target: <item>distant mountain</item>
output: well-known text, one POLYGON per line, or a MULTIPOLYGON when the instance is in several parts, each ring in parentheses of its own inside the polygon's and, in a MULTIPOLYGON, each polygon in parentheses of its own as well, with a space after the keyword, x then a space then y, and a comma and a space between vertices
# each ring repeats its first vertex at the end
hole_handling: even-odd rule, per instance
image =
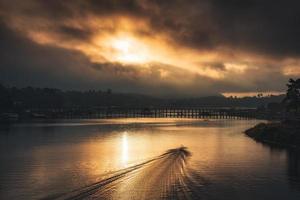
POLYGON ((238 98, 230 97, 218 96, 214 96, 195 98, 180 99, 174 100, 170 100, 174 105, 181 106, 187 105, 194 106, 215 107, 240 107, 255 108, 259 107, 266 106, 270 103, 280 103, 284 99, 285 95, 269 95, 271 96, 259 97, 255 96, 253 97, 246 97, 238 98))
POLYGON ((244 107, 253 108, 265 106, 271 103, 278 103, 282 101, 285 95, 258 97, 248 97, 238 98, 219 96, 214 96, 195 98, 184 98, 178 99, 174 98, 170 99, 153 97, 145 95, 137 94, 115 93, 110 90, 104 91, 97 91, 93 90, 85 91, 64 91, 53 88, 38 88, 28 87, 24 88, 6 87, 0 85, 0 92, 1 96, 0 107, 1 111, 5 111, 13 109, 40 109, 51 108, 55 109, 77 107, 89 108, 96 107, 143 107, 167 106, 188 107, 244 107))

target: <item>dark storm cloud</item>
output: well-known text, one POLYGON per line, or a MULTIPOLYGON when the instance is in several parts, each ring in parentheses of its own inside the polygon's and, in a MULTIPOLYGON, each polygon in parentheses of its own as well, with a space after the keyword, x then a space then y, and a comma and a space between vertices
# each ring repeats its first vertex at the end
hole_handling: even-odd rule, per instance
POLYGON ((1 59, 0 68, 0 80, 8 84, 20 87, 32 85, 44 87, 48 86, 57 87, 66 87, 66 88, 80 85, 80 83, 85 82, 84 78, 75 73, 74 69, 80 68, 84 69, 85 65, 89 61, 81 53, 68 51, 58 48, 38 45, 24 38, 5 28, 5 26, 1 26, 0 33, 1 40, 0 41, 0 61, 1 59))
MULTIPOLYGON (((176 41, 189 46, 200 49, 212 49, 222 46, 229 47, 246 51, 253 51, 276 56, 299 56, 300 50, 300 2, 295 0, 242 0, 163 0, 78 0, 68 1, 54 0, 48 1, 46 0, 36 1, 35 6, 29 6, 17 11, 16 15, 46 18, 54 21, 78 18, 83 18, 91 14, 99 16, 127 15, 147 20, 152 23, 153 29, 157 32, 167 32, 176 41)), ((57 31, 76 37, 88 37, 90 30, 77 29, 73 27, 59 27, 57 31)), ((3 12, 10 12, 9 8, 16 12, 16 9, 9 1, 3 0, 3 12)), ((20 4, 27 4, 23 2, 20 4)))
POLYGON ((275 1, 271 0, 225 0, 212 0, 208 1, 204 0, 190 0, 184 1, 178 0, 172 1, 168 0, 166 1, 151 1, 159 7, 159 12, 155 15, 151 16, 153 22, 156 26, 168 30, 178 40, 185 44, 191 45, 196 48, 214 48, 218 46, 229 46, 237 49, 240 48, 246 51, 257 51, 272 55, 286 55, 284 56, 294 55, 299 56, 300 52, 300 2, 295 0, 279 0, 275 1))
MULTIPOLYGON (((30 0, 26 3, 21 3, 23 5, 28 3, 29 7, 23 6, 27 8, 22 10, 23 14, 34 17, 43 17, 47 18, 49 17, 55 20, 60 20, 69 18, 80 17, 84 17, 90 14, 93 14, 101 16, 118 14, 139 15, 137 16, 143 15, 144 8, 143 10, 139 2, 140 1, 132 0, 74 0, 70 1, 54 0, 30 0), (34 6, 30 5, 34 3, 34 6)), ((2 0, 2 5, 6 8, 14 9, 11 7, 15 7, 10 2, 21 2, 18 0, 12 0, 10 1, 6 0, 2 0)))
POLYGON ((266 0, 262 1, 258 0, 243 0, 245 1, 232 0, 226 1, 214 0, 215 15, 221 30, 223 29, 222 35, 224 35, 225 42, 232 44, 236 44, 244 48, 249 48, 252 50, 257 50, 266 53, 278 55, 284 55, 288 56, 295 55, 299 56, 300 50, 300 40, 298 36, 300 32, 300 2, 296 0, 289 0, 285 1, 281 0, 274 1, 270 0, 266 0))
POLYGON ((79 28, 63 25, 58 27, 57 30, 59 32, 66 37, 71 37, 77 39, 84 40, 88 40, 92 34, 92 32, 90 30, 79 28))

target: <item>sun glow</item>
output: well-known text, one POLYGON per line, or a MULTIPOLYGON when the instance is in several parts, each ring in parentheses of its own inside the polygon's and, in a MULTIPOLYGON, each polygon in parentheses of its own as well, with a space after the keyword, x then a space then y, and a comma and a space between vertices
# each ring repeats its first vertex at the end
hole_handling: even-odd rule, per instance
POLYGON ((121 38, 116 38, 111 40, 110 42, 112 50, 112 55, 115 60, 120 62, 131 63, 143 63, 150 62, 149 50, 148 49, 146 44, 133 38, 127 37, 119 37, 121 38))

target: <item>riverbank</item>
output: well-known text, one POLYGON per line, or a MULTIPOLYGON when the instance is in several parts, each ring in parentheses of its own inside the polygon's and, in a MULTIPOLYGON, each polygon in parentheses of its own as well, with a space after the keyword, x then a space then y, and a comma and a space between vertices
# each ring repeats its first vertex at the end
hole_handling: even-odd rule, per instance
POLYGON ((287 147, 295 147, 300 148, 300 123, 282 122, 274 122, 272 123, 261 123, 252 128, 249 129, 245 131, 246 135, 260 142, 275 145, 287 147))

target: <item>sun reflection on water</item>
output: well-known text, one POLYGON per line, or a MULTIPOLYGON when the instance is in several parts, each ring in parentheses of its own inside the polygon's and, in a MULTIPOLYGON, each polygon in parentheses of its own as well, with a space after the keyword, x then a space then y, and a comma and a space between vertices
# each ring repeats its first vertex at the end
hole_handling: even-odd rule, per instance
POLYGON ((128 152, 128 139, 127 132, 125 131, 122 136, 122 150, 121 148, 122 152, 122 164, 125 166, 127 166, 129 157, 128 152))

